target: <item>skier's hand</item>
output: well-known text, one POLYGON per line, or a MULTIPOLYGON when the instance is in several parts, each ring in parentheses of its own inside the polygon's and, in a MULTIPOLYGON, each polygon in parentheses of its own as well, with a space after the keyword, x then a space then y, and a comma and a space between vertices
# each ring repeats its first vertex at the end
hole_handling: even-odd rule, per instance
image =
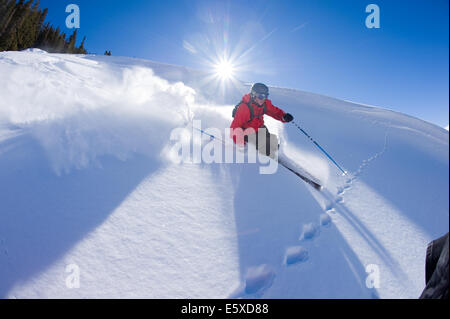
POLYGON ((291 122, 291 120, 292 122, 294 118, 291 114, 287 113, 283 116, 283 121, 287 123, 291 122))

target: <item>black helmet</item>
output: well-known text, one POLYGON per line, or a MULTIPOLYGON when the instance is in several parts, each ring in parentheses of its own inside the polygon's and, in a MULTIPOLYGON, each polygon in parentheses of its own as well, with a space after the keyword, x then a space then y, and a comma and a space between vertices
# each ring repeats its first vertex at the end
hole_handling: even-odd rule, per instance
POLYGON ((258 95, 265 95, 265 97, 266 99, 269 95, 269 89, 265 84, 259 83, 257 83, 252 86, 251 93, 252 98, 254 98, 258 95))
POLYGON ((269 94, 269 89, 265 84, 261 83, 257 83, 252 86, 251 92, 254 92, 260 94, 269 94))

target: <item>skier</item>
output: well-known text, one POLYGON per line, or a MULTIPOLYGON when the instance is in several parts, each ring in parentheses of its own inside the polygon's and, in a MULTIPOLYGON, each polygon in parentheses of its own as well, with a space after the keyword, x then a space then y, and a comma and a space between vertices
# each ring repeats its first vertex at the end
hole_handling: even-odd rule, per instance
POLYGON ((257 83, 252 86, 250 93, 243 96, 242 100, 235 108, 233 112, 234 119, 231 124, 231 137, 237 145, 243 146, 247 143, 253 144, 259 152, 272 158, 276 159, 277 152, 279 147, 279 142, 277 136, 270 133, 264 123, 264 115, 266 114, 284 123, 290 122, 294 119, 292 115, 287 113, 273 105, 270 99, 268 99, 269 93, 269 88, 265 85, 261 83, 257 83), (263 137, 264 141, 258 141, 258 136, 263 137))

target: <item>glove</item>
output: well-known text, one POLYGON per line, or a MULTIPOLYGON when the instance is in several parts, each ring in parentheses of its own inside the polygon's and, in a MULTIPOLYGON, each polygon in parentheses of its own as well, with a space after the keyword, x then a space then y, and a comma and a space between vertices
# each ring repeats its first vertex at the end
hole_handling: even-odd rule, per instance
POLYGON ((283 116, 283 121, 284 121, 288 123, 292 121, 293 121, 294 118, 291 114, 287 113, 283 116))

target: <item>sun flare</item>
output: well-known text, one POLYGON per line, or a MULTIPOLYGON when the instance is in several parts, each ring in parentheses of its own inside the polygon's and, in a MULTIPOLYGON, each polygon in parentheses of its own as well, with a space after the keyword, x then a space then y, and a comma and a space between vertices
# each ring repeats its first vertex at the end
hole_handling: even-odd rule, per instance
POLYGON ((215 65, 215 72, 217 76, 224 80, 229 79, 231 79, 234 75, 235 68, 231 62, 227 60, 223 60, 221 61, 215 65))

